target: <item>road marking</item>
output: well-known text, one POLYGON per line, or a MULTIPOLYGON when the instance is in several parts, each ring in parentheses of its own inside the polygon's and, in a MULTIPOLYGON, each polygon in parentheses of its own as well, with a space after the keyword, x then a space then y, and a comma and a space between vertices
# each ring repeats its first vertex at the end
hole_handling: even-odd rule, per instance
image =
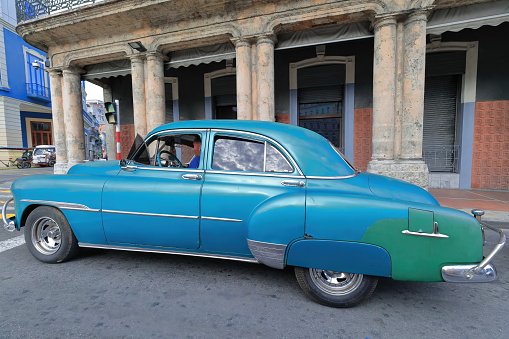
POLYGON ((0 242, 0 253, 5 251, 22 245, 25 244, 24 236, 22 235, 6 240, 0 242))
POLYGON ((9 190, 5 190, 7 191, 0 191, 0 193, 11 193, 11 191, 9 190))
MULTIPOLYGON (((0 203, 5 203, 5 201, 0 201, 0 203)), ((12 201, 8 203, 10 203, 11 204, 15 202, 13 201, 12 201)))

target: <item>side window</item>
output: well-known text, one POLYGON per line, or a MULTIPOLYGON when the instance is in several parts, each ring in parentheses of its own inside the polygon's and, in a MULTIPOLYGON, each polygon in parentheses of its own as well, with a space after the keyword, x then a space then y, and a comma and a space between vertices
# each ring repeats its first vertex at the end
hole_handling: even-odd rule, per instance
POLYGON ((239 171, 268 172, 278 172, 289 173, 293 172, 293 168, 279 150, 269 143, 265 142, 238 138, 222 136, 216 136, 214 140, 214 149, 212 161, 212 169, 239 171))
POLYGON ((198 134, 167 134, 158 137, 147 144, 143 142, 132 157, 130 158, 135 164, 162 167, 185 168, 200 168, 201 142, 201 136, 198 134))
POLYGON ((266 171, 269 172, 287 172, 285 173, 293 172, 293 167, 289 163, 287 159, 271 144, 267 144, 266 161, 266 171))
POLYGON ((263 171, 264 143, 255 141, 235 138, 223 137, 216 137, 214 141, 214 150, 212 166, 213 169, 244 171, 255 171, 259 172, 263 171))

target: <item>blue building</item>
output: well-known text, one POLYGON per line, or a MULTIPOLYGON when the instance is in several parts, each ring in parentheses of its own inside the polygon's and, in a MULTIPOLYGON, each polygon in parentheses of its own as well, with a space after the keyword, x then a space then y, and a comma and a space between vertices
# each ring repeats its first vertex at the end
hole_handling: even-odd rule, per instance
MULTIPOLYGON (((43 66, 47 55, 42 51, 27 44, 15 31, 16 19, 15 0, 1 0, 0 35, 0 148, 25 147, 33 147, 37 145, 53 143, 52 128, 52 121, 49 77, 43 66)), ((5 160, 11 157, 17 157, 19 152, 8 151, 0 149, 0 160, 5 160)))

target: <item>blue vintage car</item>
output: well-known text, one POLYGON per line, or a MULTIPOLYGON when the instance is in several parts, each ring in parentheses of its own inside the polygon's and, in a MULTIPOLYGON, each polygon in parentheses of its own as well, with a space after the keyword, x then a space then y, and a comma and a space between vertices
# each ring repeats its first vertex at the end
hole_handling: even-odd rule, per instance
POLYGON ((15 202, 15 216, 5 227, 11 230, 23 228, 28 249, 39 260, 50 263, 66 261, 75 256, 79 247, 140 251, 209 257, 259 263, 278 269, 293 265, 299 285, 309 297, 323 304, 338 307, 350 307, 368 298, 374 292, 378 277, 390 277, 396 280, 419 281, 479 282, 495 280, 496 272, 490 260, 505 243, 505 235, 500 231, 499 243, 487 257, 483 258, 483 232, 486 225, 466 213, 443 207, 426 191, 411 184, 385 177, 361 172, 354 168, 336 148, 322 136, 303 128, 271 122, 214 120, 210 121, 185 121, 165 125, 153 130, 126 160, 88 163, 73 166, 66 175, 29 176, 16 180, 11 187, 15 202))

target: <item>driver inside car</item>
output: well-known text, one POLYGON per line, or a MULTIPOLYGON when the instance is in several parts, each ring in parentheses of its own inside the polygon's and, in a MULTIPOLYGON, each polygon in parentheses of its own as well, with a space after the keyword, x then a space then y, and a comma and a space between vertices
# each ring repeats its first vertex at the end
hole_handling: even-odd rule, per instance
POLYGON ((201 138, 198 136, 196 136, 193 142, 193 149, 194 157, 189 164, 188 168, 198 168, 200 162, 201 142, 201 138))

